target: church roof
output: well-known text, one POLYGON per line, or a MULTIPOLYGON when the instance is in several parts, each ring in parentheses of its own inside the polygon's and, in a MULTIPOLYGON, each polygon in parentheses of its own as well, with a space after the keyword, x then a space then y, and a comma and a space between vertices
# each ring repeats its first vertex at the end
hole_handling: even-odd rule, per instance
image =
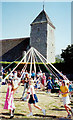
POLYGON ((44 10, 44 8, 40 13, 34 20, 31 24, 32 25, 33 24, 46 22, 50 24, 49 25, 53 27, 55 30, 55 27, 48 16, 44 10))
POLYGON ((23 57, 23 52, 28 50, 30 47, 30 38, 28 37, 26 38, 22 38, 8 39, 0 40, 0 52, 1 50, 0 55, 0 61, 14 61, 18 58, 21 57, 19 58, 23 57))

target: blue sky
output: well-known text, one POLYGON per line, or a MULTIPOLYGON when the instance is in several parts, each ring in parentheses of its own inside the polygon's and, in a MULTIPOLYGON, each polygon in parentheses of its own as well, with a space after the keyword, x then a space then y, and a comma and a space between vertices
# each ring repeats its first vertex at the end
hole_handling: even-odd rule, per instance
MULTIPOLYGON (((31 31, 30 25, 32 22, 42 10, 43 8, 43 2, 3 2, 2 5, 2 38, 0 39, 13 38, 21 38, 30 36, 30 29, 31 31)), ((56 55, 61 53, 61 49, 65 49, 70 43, 71 45, 71 2, 46 2, 44 3, 45 7, 45 10, 47 14, 48 15, 55 26, 56 27, 55 34, 55 43, 56 49, 55 53, 56 55)))
POLYGON ((71 7, 71 44, 73 44, 73 2, 72 0, 71 7))

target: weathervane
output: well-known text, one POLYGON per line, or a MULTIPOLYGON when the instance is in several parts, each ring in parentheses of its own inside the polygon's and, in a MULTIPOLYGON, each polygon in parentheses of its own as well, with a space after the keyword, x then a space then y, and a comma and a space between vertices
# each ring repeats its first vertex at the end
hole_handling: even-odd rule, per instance
POLYGON ((43 2, 43 11, 44 9, 44 0, 43 2))

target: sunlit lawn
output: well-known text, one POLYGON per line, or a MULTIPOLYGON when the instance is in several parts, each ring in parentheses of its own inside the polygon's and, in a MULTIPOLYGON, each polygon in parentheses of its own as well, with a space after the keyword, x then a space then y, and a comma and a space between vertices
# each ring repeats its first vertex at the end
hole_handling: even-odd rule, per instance
MULTIPOLYGON (((39 102, 38 103, 38 104, 41 108, 46 109, 46 115, 44 116, 42 112, 39 110, 33 107, 33 106, 32 104, 33 116, 29 118, 38 118, 40 120, 43 118, 45 120, 45 119, 49 120, 48 119, 50 120, 62 118, 66 118, 67 116, 67 114, 63 106, 62 99, 61 95, 59 98, 58 96, 58 92, 57 94, 55 93, 51 93, 50 95, 45 92, 47 91, 38 90, 38 93, 36 93, 38 97, 39 102)), ((14 118, 28 118, 27 115, 28 113, 29 115, 28 102, 29 101, 25 102, 20 100, 20 99, 22 96, 23 91, 24 87, 22 86, 21 85, 18 89, 18 93, 16 92, 15 91, 14 97, 14 101, 16 109, 15 108, 15 113, 14 118)), ((7 119, 11 116, 9 116, 9 112, 10 111, 6 110, 3 109, 6 95, 7 87, 7 85, 2 85, 0 89, 0 117, 7 119)), ((73 107, 73 96, 71 100, 72 101, 71 104, 72 109, 73 107)))

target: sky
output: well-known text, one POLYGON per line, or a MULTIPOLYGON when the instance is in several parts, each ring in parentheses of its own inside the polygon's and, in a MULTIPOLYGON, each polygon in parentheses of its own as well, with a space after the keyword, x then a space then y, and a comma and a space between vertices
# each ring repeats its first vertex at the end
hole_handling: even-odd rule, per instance
POLYGON ((72 0, 71 7, 71 44, 73 44, 73 2, 72 0))
MULTIPOLYGON (((5 39, 18 38, 29 37, 30 35, 31 28, 30 25, 33 21, 43 9, 43 2, 39 2, 41 1, 37 2, 2 2, 2 37, 0 37, 0 39, 5 39)), ((54 26, 56 27, 55 32, 55 45, 56 49, 55 51, 55 55, 60 54, 62 53, 62 49, 66 49, 67 46, 71 44, 71 2, 46 2, 45 0, 44 4, 45 10, 47 14, 51 20, 54 26)))

